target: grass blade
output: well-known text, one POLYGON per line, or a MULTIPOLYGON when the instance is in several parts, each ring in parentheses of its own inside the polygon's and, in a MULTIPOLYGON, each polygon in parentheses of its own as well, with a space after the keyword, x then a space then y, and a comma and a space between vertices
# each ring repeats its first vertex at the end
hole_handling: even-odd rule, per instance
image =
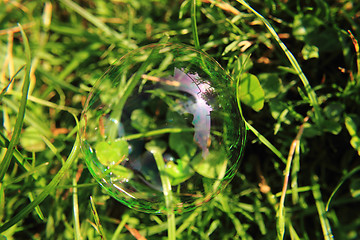
POLYGON ((197 27, 196 14, 196 8, 197 0, 192 0, 191 5, 191 23, 193 36, 195 47, 195 48, 200 50, 200 44, 199 40, 197 27))
POLYGON ((25 66, 22 66, 12 77, 6 87, 4 87, 0 94, 0 102, 7 91, 9 87, 17 75, 23 70, 25 66))
MULTIPOLYGON (((304 130, 304 123, 308 122, 309 117, 306 117, 297 134, 290 147, 290 148, 286 165, 284 172, 284 181, 283 185, 282 192, 279 204, 279 208, 277 212, 277 217, 278 239, 282 239, 284 238, 285 228, 285 198, 289 180, 290 171, 295 151, 296 153, 296 149, 300 144, 300 140, 304 130)), ((295 154, 298 155, 299 153, 295 154)))
POLYGON ((5 155, 0 165, 0 181, 1 183, 9 166, 13 155, 14 149, 19 140, 20 134, 24 120, 26 105, 28 94, 30 82, 31 57, 30 46, 26 35, 20 24, 19 25, 24 43, 25 55, 26 61, 24 83, 23 82, 22 96, 21 100, 18 114, 14 128, 12 137, 5 155))
POLYGON ((74 238, 75 240, 79 240, 82 239, 81 236, 80 226, 79 215, 78 196, 78 190, 77 185, 76 172, 74 171, 72 182, 73 186, 73 208, 74 226, 74 238))
POLYGON ((279 150, 276 150, 278 149, 260 133, 252 126, 247 122, 245 122, 248 129, 252 131, 257 138, 267 147, 284 163, 288 162, 287 161, 286 159, 279 150))
POLYGON ((90 196, 90 203, 92 211, 93 216, 95 221, 96 227, 96 229, 100 235, 101 239, 104 239, 105 240, 106 238, 101 224, 100 221, 95 205, 94 201, 93 200, 92 196, 90 196))
POLYGON ((113 236, 111 240, 115 240, 119 239, 119 236, 122 230, 126 224, 126 223, 130 217, 128 214, 123 214, 122 217, 120 224, 118 226, 115 231, 113 236))
POLYGON ((345 175, 341 180, 332 193, 329 198, 326 205, 325 210, 326 211, 330 210, 329 209, 330 204, 334 196, 339 189, 345 181, 357 172, 360 171, 360 166, 359 166, 355 168, 345 175))
POLYGON ((329 240, 333 239, 333 236, 330 224, 328 218, 327 218, 325 209, 324 204, 322 200, 321 192, 320 189, 320 185, 316 182, 318 181, 318 177, 315 175, 312 180, 313 182, 313 186, 312 190, 314 199, 315 199, 316 207, 317 208, 320 221, 324 237, 325 240, 329 240))
POLYGON ((308 95, 310 102, 310 104, 314 107, 315 115, 315 122, 320 123, 322 119, 322 116, 321 111, 317 97, 315 92, 310 85, 308 80, 306 77, 297 61, 293 55, 288 49, 284 43, 281 40, 274 29, 268 21, 260 14, 255 10, 247 3, 243 0, 235 0, 244 6, 258 17, 265 25, 271 34, 275 39, 289 60, 294 69, 302 82, 308 95))
POLYGON ((80 6, 74 2, 70 0, 61 0, 62 3, 80 15, 99 29, 103 32, 108 36, 114 39, 114 38, 122 42, 126 42, 127 47, 134 49, 138 46, 128 41, 125 41, 123 36, 109 27, 98 18, 90 13, 85 9, 80 6))
MULTIPOLYGON (((43 221, 45 220, 45 219, 40 207, 39 206, 39 205, 35 207, 35 210, 39 218, 43 221)), ((34 195, 31 191, 28 195, 28 196, 31 202, 32 201, 34 200, 34 195)))
MULTIPOLYGON (((30 164, 22 155, 17 149, 14 149, 13 156, 14 156, 19 167, 25 171, 28 172, 32 170, 32 166, 30 164)), ((0 146, 6 148, 8 148, 10 142, 1 131, 0 134, 0 146)), ((33 174, 34 175, 30 175, 36 180, 37 180, 37 175, 33 174)))
POLYGON ((0 233, 3 232, 11 227, 28 215, 29 213, 33 211, 35 207, 39 205, 56 187, 62 178, 69 169, 74 161, 77 157, 79 153, 80 149, 80 141, 78 135, 77 137, 72 150, 67 160, 60 170, 58 172, 53 179, 44 189, 34 201, 29 204, 16 215, 7 222, 0 226, 0 233))

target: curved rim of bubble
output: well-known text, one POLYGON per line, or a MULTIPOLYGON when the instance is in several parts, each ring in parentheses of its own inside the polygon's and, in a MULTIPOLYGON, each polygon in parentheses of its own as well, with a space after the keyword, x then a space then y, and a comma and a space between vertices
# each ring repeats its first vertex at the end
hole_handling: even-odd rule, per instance
MULTIPOLYGON (((180 43, 153 43, 146 45, 130 51, 126 53, 118 59, 113 62, 95 83, 92 87, 86 98, 83 109, 81 113, 81 119, 83 119, 88 106, 89 106, 89 102, 93 94, 97 89, 100 84, 103 80, 106 75, 111 71, 111 70, 117 66, 114 64, 118 64, 125 58, 137 51, 144 50, 148 48, 163 48, 167 46, 184 48, 202 55, 206 57, 210 61, 217 65, 221 69, 225 72, 228 79, 232 81, 232 78, 218 62, 213 58, 206 53, 201 50, 195 48, 191 46, 180 43)), ((241 153, 239 155, 239 160, 242 156, 243 152, 243 148, 245 147, 247 129, 245 122, 242 112, 241 107, 241 102, 236 98, 238 105, 238 110, 240 114, 242 122, 244 123, 241 132, 243 132, 242 136, 244 140, 241 144, 242 145, 241 149, 241 153)), ((82 130, 82 126, 80 124, 80 142, 85 134, 82 130)))
MULTIPOLYGON (((154 49, 158 48, 159 49, 167 47, 187 49, 188 50, 194 52, 203 56, 209 61, 213 63, 218 67, 223 70, 225 74, 229 81, 234 81, 231 77, 217 61, 206 53, 201 50, 195 48, 191 46, 179 43, 153 43, 138 48, 130 51, 125 54, 118 59, 114 61, 94 84, 89 92, 84 105, 83 110, 81 114, 79 136, 80 134, 80 148, 83 152, 83 142, 86 138, 86 131, 87 121, 85 117, 85 114, 88 109, 90 101, 96 91, 103 80, 113 68, 115 68, 121 64, 122 60, 133 54, 135 52, 149 49, 154 48, 154 49), (82 123, 84 119, 85 123, 82 123)), ((186 206, 187 207, 182 209, 178 213, 188 212, 200 206, 214 198, 220 192, 228 185, 235 175, 239 168, 244 152, 246 143, 247 133, 248 128, 247 128, 245 120, 242 113, 241 107, 241 103, 237 97, 235 92, 234 94, 235 98, 235 104, 239 113, 240 117, 239 128, 239 138, 240 140, 237 145, 239 148, 239 152, 236 161, 234 161, 234 165, 230 167, 227 171, 232 171, 232 175, 227 177, 227 181, 221 188, 211 192, 206 196, 206 201, 204 201, 200 204, 194 202, 186 206)), ((114 198, 122 203, 128 207, 142 212, 156 214, 166 214, 165 212, 157 210, 147 210, 138 208, 131 205, 124 200, 119 199, 119 197, 114 195, 113 193, 109 193, 107 187, 103 186, 98 180, 97 178, 93 176, 101 186, 103 188, 114 198)), ((85 161, 87 165, 87 161, 85 160, 85 161)))

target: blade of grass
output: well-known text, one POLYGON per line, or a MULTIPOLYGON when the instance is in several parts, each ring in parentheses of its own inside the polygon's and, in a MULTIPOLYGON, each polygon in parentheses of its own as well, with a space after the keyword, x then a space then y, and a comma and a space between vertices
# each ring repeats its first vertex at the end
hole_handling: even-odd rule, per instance
MULTIPOLYGON (((56 109, 61 110, 67 111, 75 114, 79 114, 81 111, 77 109, 69 107, 56 104, 46 100, 42 99, 29 95, 28 97, 28 101, 30 101, 47 107, 56 109)), ((18 92, 12 91, 8 93, 10 94, 8 95, 20 96, 22 95, 18 92)))
MULTIPOLYGON (((22 169, 27 172, 29 172, 32 170, 32 166, 30 164, 22 155, 17 149, 14 149, 13 156, 15 157, 16 161, 16 162, 20 167, 22 169)), ((4 136, 2 132, 0 132, 0 141, 1 147, 8 148, 10 141, 4 136)), ((36 180, 37 180, 37 175, 33 174, 34 175, 30 175, 36 180)))
POLYGON ((106 239, 104 232, 104 231, 100 222, 100 220, 96 209, 95 204, 93 200, 92 196, 90 196, 90 204, 92 211, 92 212, 96 226, 96 229, 100 235, 101 239, 106 239))
POLYGON ((191 23, 193 36, 195 47, 196 49, 200 50, 200 44, 199 40, 197 27, 196 12, 196 8, 197 0, 192 0, 191 5, 191 23))
POLYGON ((213 0, 202 0, 202 2, 209 3, 213 4, 223 10, 231 13, 235 15, 241 14, 240 13, 240 11, 239 11, 228 3, 226 2, 220 2, 213 0))
POLYGON ((219 203, 221 203, 222 208, 223 206, 223 210, 228 216, 232 221, 233 224, 237 232, 237 233, 241 238, 242 239, 249 239, 247 236, 246 230, 240 221, 234 214, 231 210, 229 203, 228 205, 228 200, 225 196, 221 195, 218 195, 217 199, 219 203))
MULTIPOLYGON (((356 54, 357 71, 357 74, 360 74, 360 51, 359 44, 357 40, 354 36, 350 30, 348 30, 348 32, 352 40, 356 54)), ((357 77, 358 81, 357 83, 360 84, 360 79, 358 78, 357 77)))
MULTIPOLYGON (((35 211, 41 220, 44 221, 44 219, 45 219, 40 207, 39 206, 39 205, 35 207, 35 211)), ((34 199, 34 195, 31 191, 28 195, 30 201, 32 202, 34 199)))
POLYGON ((292 240, 300 240, 300 238, 297 233, 293 226, 292 222, 290 220, 288 221, 287 221, 289 228, 289 230, 290 236, 292 240))
POLYGON ((52 180, 44 189, 35 199, 35 200, 22 209, 18 214, 13 217, 7 222, 0 226, 0 233, 3 232, 11 227, 24 218, 31 212, 33 211, 35 207, 39 205, 50 193, 50 192, 54 191, 56 187, 62 178, 69 169, 74 161, 77 157, 79 153, 80 149, 80 144, 79 137, 77 136, 71 152, 66 162, 65 163, 54 177, 52 180))
POLYGON ((298 188, 298 181, 297 183, 298 177, 298 173, 300 170, 300 144, 296 145, 295 154, 293 161, 291 172, 291 181, 292 197, 292 201, 294 205, 298 203, 299 199, 298 188))
POLYGON ((126 223, 130 217, 130 215, 128 214, 123 214, 122 217, 120 224, 118 226, 115 231, 113 236, 111 240, 115 240, 119 239, 119 236, 126 223))
POLYGON ((79 88, 78 88, 71 84, 65 81, 61 81, 54 75, 46 71, 40 67, 39 67, 35 70, 49 80, 53 84, 48 84, 51 85, 58 86, 62 88, 64 90, 69 90, 74 92, 75 93, 83 93, 83 90, 79 88))
POLYGON ((123 39, 122 38, 119 34, 115 32, 109 27, 96 17, 74 2, 70 0, 61 0, 62 3, 80 15, 98 28, 100 29, 106 34, 111 36, 111 35, 119 39, 123 39))
POLYGON ((0 184, 0 222, 2 222, 4 216, 5 208, 5 188, 3 184, 1 182, 0 184))
POLYGON ((282 239, 284 238, 285 230, 285 201, 286 191, 288 186, 290 171, 292 163, 292 162, 296 148, 300 143, 300 139, 303 133, 304 128, 304 124, 308 121, 309 117, 305 117, 303 124, 301 125, 297 134, 291 145, 286 165, 284 172, 284 182, 282 190, 282 192, 279 204, 279 208, 277 212, 277 233, 278 239, 282 239))
POLYGON ((19 176, 15 178, 11 178, 10 180, 4 181, 4 185, 7 186, 7 187, 17 183, 30 176, 34 178, 34 180, 37 180, 39 176, 36 174, 44 169, 42 168, 44 168, 49 165, 49 162, 45 162, 45 163, 40 164, 35 167, 36 166, 31 166, 29 170, 19 176))
POLYGON ((21 100, 18 114, 16 122, 14 128, 12 138, 9 144, 8 148, 2 161, 0 164, 0 183, 3 179, 12 159, 15 146, 16 146, 19 140, 20 134, 22 127, 24 119, 27 99, 30 82, 31 57, 30 46, 26 35, 20 24, 19 25, 24 43, 25 55, 26 61, 24 83, 23 82, 22 96, 21 100))
POLYGON ((181 222, 182 224, 178 227, 176 231, 176 235, 180 235, 180 234, 191 226, 194 225, 195 220, 198 215, 201 214, 202 210, 202 208, 196 208, 192 213, 184 218, 181 222))
POLYGON ((155 147, 152 151, 154 158, 160 174, 160 177, 163 189, 164 196, 167 210, 168 228, 168 239, 171 240, 175 240, 176 238, 176 227, 174 210, 172 204, 173 206, 173 195, 169 178, 165 172, 165 161, 164 163, 162 152, 156 148, 155 147))
POLYGON ((315 174, 312 179, 313 185, 312 191, 319 217, 323 233, 324 237, 325 240, 329 240, 334 239, 329 221, 326 215, 325 206, 324 208, 324 203, 323 203, 320 189, 320 185, 316 182, 318 182, 318 178, 315 174))
POLYGON ((7 86, 3 88, 3 89, 0 94, 0 102, 7 91, 9 87, 17 75, 23 70, 25 66, 22 66, 13 76, 10 80, 7 86))
MULTIPOLYGON (((238 77, 236 81, 236 96, 238 107, 241 117, 245 123, 246 128, 252 131, 258 139, 276 155, 282 162, 286 164, 287 161, 280 151, 276 149, 277 148, 273 145, 261 134, 249 123, 246 121, 243 115, 241 107, 240 98, 240 93, 239 89, 240 83, 240 77, 238 77)), ((242 72, 241 72, 237 75, 240 76, 242 72)), ((244 63, 245 64, 246 60, 244 63)))
POLYGON ((70 0, 61 0, 62 3, 77 13, 88 21, 94 25, 108 36, 114 39, 114 38, 120 41, 124 44, 126 44, 128 48, 130 48, 135 49, 137 46, 129 41, 126 41, 123 36, 109 27, 98 18, 90 13, 85 9, 80 6, 74 2, 70 0))
POLYGON ((72 182, 73 186, 73 208, 74 226, 74 238, 75 240, 79 240, 83 238, 81 238, 80 224, 79 215, 78 196, 78 192, 76 175, 76 171, 74 170, 72 182))
MULTIPOLYGON (((32 112, 28 111, 24 117, 24 120, 26 124, 30 125, 38 130, 42 135, 47 136, 47 137, 52 136, 52 133, 48 126, 46 125, 42 119, 40 119, 33 114, 32 112)), ((2 101, 5 104, 15 112, 19 112, 18 103, 11 100, 6 97, 4 97, 2 101)))
POLYGON ((343 177, 342 178, 339 183, 334 190, 330 196, 327 202, 325 209, 325 211, 328 211, 329 209, 330 204, 334 196, 339 189, 346 180, 359 171, 360 171, 360 166, 359 166, 355 168, 348 173, 343 177))
POLYGON ((275 154, 283 163, 287 163, 287 161, 286 159, 278 149, 272 144, 260 133, 252 126, 246 121, 245 121, 247 128, 252 131, 255 135, 260 141, 261 142, 275 154))
POLYGON ((310 103, 314 108, 315 116, 314 114, 315 119, 314 119, 316 123, 321 123, 322 119, 321 109, 315 92, 310 85, 308 80, 306 77, 297 61, 293 55, 288 49, 284 43, 281 40, 274 29, 268 21, 260 14, 255 10, 247 3, 243 0, 235 0, 244 6, 258 17, 265 25, 269 31, 281 48, 289 60, 294 69, 302 82, 308 95, 310 102, 310 103))

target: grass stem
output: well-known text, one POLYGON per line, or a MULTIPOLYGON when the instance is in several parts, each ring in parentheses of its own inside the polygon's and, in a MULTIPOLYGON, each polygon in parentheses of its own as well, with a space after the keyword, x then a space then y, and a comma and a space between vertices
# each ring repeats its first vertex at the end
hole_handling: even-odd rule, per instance
POLYGON ((196 16, 196 10, 197 0, 192 0, 191 5, 191 23, 193 36, 195 47, 196 49, 200 50, 200 44, 198 34, 196 16))
POLYGON ((315 92, 311 86, 310 85, 308 80, 302 70, 299 64, 293 55, 282 41, 274 29, 268 21, 260 14, 255 10, 247 3, 243 0, 237 0, 237 3, 238 2, 244 6, 258 17, 265 25, 269 31, 281 48, 289 60, 294 69, 302 82, 308 95, 310 103, 314 108, 315 118, 315 122, 320 123, 322 119, 321 109, 315 92))
POLYGON ((0 181, 1 183, 9 166, 12 158, 15 147, 18 142, 23 124, 24 119, 27 100, 30 82, 31 57, 30 48, 28 40, 26 35, 21 26, 19 25, 23 39, 24 43, 26 61, 25 74, 23 86, 22 91, 22 96, 21 100, 18 114, 16 122, 14 128, 12 137, 9 144, 8 148, 2 161, 0 165, 0 181))
POLYGON ((24 218, 31 212, 33 211, 35 207, 39 205, 56 187, 62 178, 72 165, 75 159, 77 159, 78 155, 80 151, 80 141, 78 135, 74 144, 73 148, 66 162, 54 177, 52 180, 36 198, 29 204, 21 210, 18 214, 13 217, 7 222, 0 226, 0 233, 8 229, 24 218))
POLYGON ((171 187, 170 180, 166 173, 165 172, 165 164, 161 151, 155 148, 152 151, 159 171, 162 184, 166 207, 168 224, 168 239, 171 240, 175 240, 176 238, 176 229, 175 216, 173 206, 173 199, 171 187))

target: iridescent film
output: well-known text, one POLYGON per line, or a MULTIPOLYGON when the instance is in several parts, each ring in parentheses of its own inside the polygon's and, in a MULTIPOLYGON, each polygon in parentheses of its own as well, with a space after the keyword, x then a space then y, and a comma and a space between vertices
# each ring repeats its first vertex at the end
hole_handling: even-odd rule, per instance
POLYGON ((129 207, 142 211, 152 213, 165 214, 169 211, 180 213, 188 211, 210 200, 228 184, 238 169, 245 141, 245 126, 240 114, 236 97, 236 84, 219 64, 209 56, 188 46, 173 44, 159 44, 143 47, 131 52, 119 59, 97 82, 87 98, 82 117, 81 141, 83 154, 89 170, 94 177, 110 195, 129 207))

